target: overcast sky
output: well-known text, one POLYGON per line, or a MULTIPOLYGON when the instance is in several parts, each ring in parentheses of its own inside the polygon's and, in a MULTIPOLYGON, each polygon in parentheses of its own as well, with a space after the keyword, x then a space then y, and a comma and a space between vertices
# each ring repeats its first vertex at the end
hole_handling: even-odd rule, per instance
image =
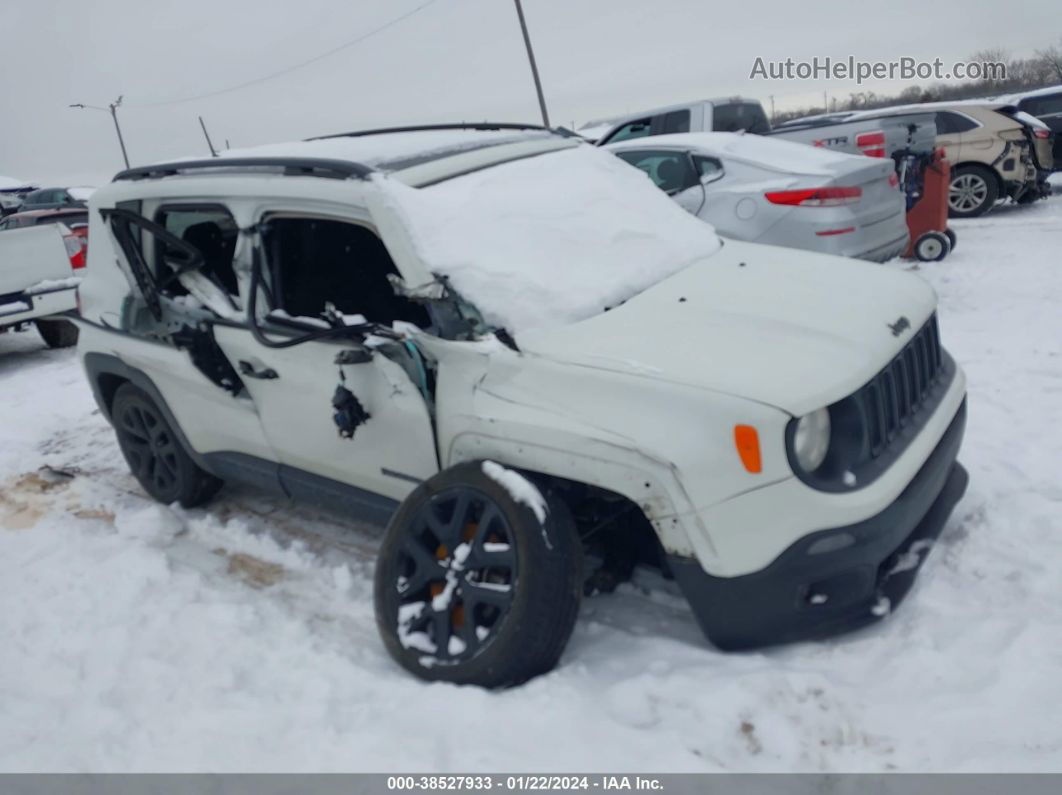
MULTIPOLYGON (((306 67, 245 88, 195 100, 165 104, 238 85, 313 58, 426 4, 425 0, 79 0, 0 0, 0 174, 55 184, 100 183, 123 165, 110 117, 100 111, 68 109, 70 102, 104 105, 121 94, 126 101, 119 114, 132 164, 208 153, 196 117, 202 114, 216 143, 242 146, 380 125, 466 120, 539 121, 538 110, 512 0, 437 0, 375 36, 306 67)), ((822 57, 961 59, 978 49, 1000 46, 1020 56, 1058 41, 1062 29, 1057 0, 1023 0, 1019 4, 988 0, 899 0, 819 4, 789 0, 710 2, 703 0, 523 0, 553 122, 565 124, 684 100, 736 93, 766 100, 773 93, 778 108, 809 103, 825 90, 842 98, 858 88, 852 83, 801 82, 773 83, 748 79, 754 60, 822 57)), ((864 84, 864 90, 896 90, 905 84, 864 84)))

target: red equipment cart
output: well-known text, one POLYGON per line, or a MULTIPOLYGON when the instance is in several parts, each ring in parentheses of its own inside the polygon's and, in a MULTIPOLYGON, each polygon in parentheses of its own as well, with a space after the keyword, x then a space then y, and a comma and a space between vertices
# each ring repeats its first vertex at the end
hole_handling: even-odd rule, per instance
POLYGON ((894 154, 902 187, 907 198, 907 223, 911 240, 903 256, 907 258, 916 258, 922 261, 940 261, 956 246, 956 235, 947 225, 950 166, 942 148, 929 153, 917 153, 906 150, 894 154))

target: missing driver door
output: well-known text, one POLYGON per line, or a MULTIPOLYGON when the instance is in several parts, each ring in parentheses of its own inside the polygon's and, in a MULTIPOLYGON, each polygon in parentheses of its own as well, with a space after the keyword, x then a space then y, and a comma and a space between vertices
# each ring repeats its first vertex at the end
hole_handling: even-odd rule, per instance
MULTIPOLYGON (((265 432, 281 464, 298 471, 288 473, 289 484, 306 473, 394 499, 402 499, 419 482, 438 471, 434 431, 426 399, 401 366, 377 352, 349 358, 365 360, 355 364, 337 365, 337 355, 359 347, 353 340, 315 339, 288 347, 273 347, 258 340, 244 328, 217 328, 218 341, 242 377, 258 409, 265 432), (367 415, 350 436, 342 435, 334 417, 333 399, 339 385, 350 392, 367 415)), ((360 315, 388 326, 395 319, 410 320, 421 308, 400 304, 386 277, 394 268, 381 241, 366 225, 339 220, 301 217, 271 217, 258 237, 259 259, 266 287, 260 294, 267 305, 258 322, 270 342, 282 342, 322 327, 321 316, 327 302, 346 315, 360 315)))

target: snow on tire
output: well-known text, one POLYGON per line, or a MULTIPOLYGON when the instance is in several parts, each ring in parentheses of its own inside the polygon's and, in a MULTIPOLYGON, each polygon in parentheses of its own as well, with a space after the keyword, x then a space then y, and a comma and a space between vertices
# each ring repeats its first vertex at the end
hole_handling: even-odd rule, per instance
POLYGON ((544 495, 525 475, 491 462, 467 462, 447 469, 421 484, 403 502, 389 524, 377 562, 375 578, 376 622, 388 651, 399 664, 420 678, 491 687, 517 685, 554 667, 573 629, 581 593, 581 549, 572 518, 563 502, 552 494, 544 495))

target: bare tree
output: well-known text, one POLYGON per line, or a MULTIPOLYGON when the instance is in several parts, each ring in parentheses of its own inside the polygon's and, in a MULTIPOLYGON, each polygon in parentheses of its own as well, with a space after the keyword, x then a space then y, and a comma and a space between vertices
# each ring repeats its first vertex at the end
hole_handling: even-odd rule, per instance
POLYGON ((1047 69, 1051 71, 1051 79, 1062 81, 1062 47, 1057 45, 1036 51, 1036 56, 1047 69))

